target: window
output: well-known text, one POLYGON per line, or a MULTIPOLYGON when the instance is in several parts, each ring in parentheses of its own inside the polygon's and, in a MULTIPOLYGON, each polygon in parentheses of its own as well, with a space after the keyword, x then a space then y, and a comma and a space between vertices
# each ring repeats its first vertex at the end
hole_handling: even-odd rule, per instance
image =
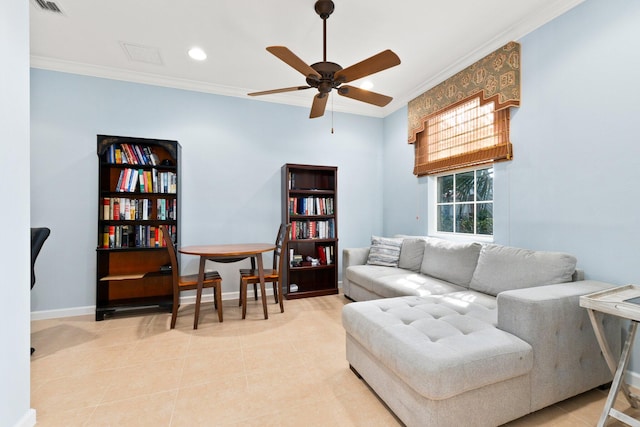
POLYGON ((512 158, 512 147, 509 141, 509 108, 496 111, 494 101, 482 102, 479 96, 473 96, 429 117, 425 120, 425 129, 417 135, 417 141, 415 147, 415 162, 414 173, 419 176, 479 165, 512 158))
POLYGON ((435 177, 437 199, 435 205, 435 217, 436 225, 435 230, 440 233, 454 233, 466 235, 478 235, 493 236, 493 167, 487 167, 435 177))

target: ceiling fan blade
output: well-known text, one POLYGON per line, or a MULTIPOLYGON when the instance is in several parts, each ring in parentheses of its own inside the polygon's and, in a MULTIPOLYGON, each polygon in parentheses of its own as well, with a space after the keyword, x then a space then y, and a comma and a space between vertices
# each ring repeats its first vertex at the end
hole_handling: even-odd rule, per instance
POLYGON ((343 96, 378 106, 382 107, 387 105, 394 98, 374 92, 361 89, 357 87, 345 85, 346 86, 342 86, 338 89, 338 93, 343 96))
POLYGON ((268 51, 280 59, 287 64, 301 73, 306 77, 311 76, 321 77, 317 71, 303 61, 297 56, 287 48, 283 46, 271 46, 266 48, 268 51))
POLYGON ((309 118, 316 118, 324 115, 325 110, 328 98, 328 93, 321 97, 322 94, 317 94, 314 98, 309 118))
POLYGON ((390 50, 386 50, 377 54, 358 63, 336 72, 335 75, 335 80, 342 83, 346 83, 384 70, 400 64, 400 59, 395 53, 390 50))
POLYGON ((311 86, 294 86, 296 87, 292 87, 277 89, 269 90, 257 92, 248 93, 247 95, 252 96, 258 96, 278 93, 294 91, 301 90, 303 90, 311 88, 311 86))

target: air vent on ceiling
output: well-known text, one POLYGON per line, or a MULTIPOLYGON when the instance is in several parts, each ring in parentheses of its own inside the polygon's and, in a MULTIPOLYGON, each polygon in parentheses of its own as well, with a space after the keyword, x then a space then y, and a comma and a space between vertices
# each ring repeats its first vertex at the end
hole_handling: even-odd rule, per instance
POLYGON ((120 42, 121 47, 125 52, 128 58, 133 61, 147 63, 157 65, 164 65, 159 51, 155 48, 124 42, 120 42))
POLYGON ((32 0, 33 3, 41 9, 45 11, 51 12, 59 14, 63 14, 63 12, 59 5, 52 1, 40 0, 32 0))

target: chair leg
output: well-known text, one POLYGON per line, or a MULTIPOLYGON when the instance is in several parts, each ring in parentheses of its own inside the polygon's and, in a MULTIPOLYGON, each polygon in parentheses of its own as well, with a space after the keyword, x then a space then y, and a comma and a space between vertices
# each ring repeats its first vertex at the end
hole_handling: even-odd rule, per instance
POLYGON ((219 322, 222 323, 223 321, 223 308, 221 290, 221 283, 219 283, 215 285, 214 290, 214 299, 218 301, 217 307, 218 315, 219 322))
POLYGON ((246 318, 247 293, 247 283, 244 279, 242 280, 241 281, 241 289, 240 293, 242 309, 242 319, 246 318))
POLYGON ((178 307, 179 307, 179 295, 174 294, 173 298, 172 311, 172 316, 171 320, 170 329, 174 329, 176 324, 178 307))
POLYGON ((260 284, 261 294, 261 298, 263 307, 264 317, 266 319, 268 319, 268 311, 266 299, 265 285, 263 281, 260 284))
POLYGON ((258 301, 257 288, 257 284, 254 283, 253 285, 254 289, 254 300, 258 301))
POLYGON ((242 300, 243 302, 242 293, 242 277, 240 278, 239 293, 239 302, 238 306, 242 306, 242 300))
POLYGON ((278 286, 277 282, 272 282, 273 291, 274 297, 274 302, 277 303, 279 302, 278 296, 279 294, 278 290, 278 286))
POLYGON ((274 291, 277 286, 278 292, 279 299, 278 297, 281 313, 284 313, 284 307, 283 302, 284 298, 284 294, 281 287, 280 282, 274 282, 274 291))

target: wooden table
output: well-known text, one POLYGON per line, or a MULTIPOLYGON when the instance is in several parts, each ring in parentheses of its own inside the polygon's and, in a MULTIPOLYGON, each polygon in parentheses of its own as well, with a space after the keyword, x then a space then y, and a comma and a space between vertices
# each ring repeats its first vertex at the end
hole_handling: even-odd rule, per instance
MULTIPOLYGON (((197 329, 200 305, 205 269, 205 264, 207 260, 219 262, 235 262, 250 257, 256 259, 261 285, 264 290, 264 271, 262 253, 275 250, 275 245, 272 243, 246 243, 242 244, 231 244, 209 245, 186 246, 179 249, 180 253, 199 256, 200 260, 198 278, 198 282, 194 323, 194 329, 197 329)), ((218 307, 219 320, 222 322, 222 301, 217 301, 218 307)), ((265 307, 265 318, 268 316, 265 307)), ((266 297, 262 295, 263 300, 266 297)))
POLYGON ((608 365, 614 376, 605 406, 598 423, 598 427, 604 426, 609 416, 631 426, 640 427, 639 421, 613 408, 616 397, 621 388, 626 399, 633 408, 640 408, 640 397, 631 391, 624 379, 632 350, 638 323, 640 319, 640 302, 632 302, 628 300, 640 297, 640 287, 633 285, 625 285, 586 295, 580 297, 580 305, 588 310, 588 314, 603 354, 608 365), (597 312, 613 315, 630 321, 628 332, 619 360, 616 367, 616 360, 607 341, 602 327, 596 316, 597 312))

